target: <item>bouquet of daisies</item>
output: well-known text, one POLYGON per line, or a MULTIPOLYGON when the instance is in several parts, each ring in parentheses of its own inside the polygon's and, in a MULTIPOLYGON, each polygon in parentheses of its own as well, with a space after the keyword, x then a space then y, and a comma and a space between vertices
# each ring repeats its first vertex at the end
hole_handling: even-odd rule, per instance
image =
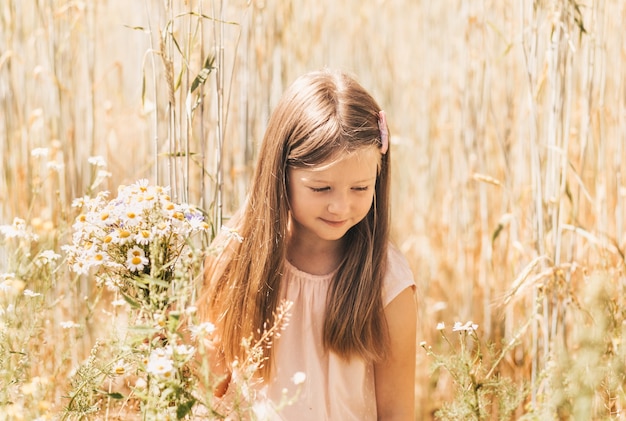
POLYGON ((73 225, 72 243, 64 247, 71 269, 78 274, 94 274, 99 285, 103 284, 110 289, 119 292, 132 304, 147 304, 151 307, 156 304, 162 308, 168 304, 165 297, 176 270, 182 269, 192 255, 192 236, 199 233, 207 233, 210 227, 201 211, 191 205, 174 203, 169 196, 169 188, 150 185, 147 180, 140 180, 133 185, 120 187, 116 198, 108 200, 109 192, 102 192, 92 198, 86 197, 75 200, 72 206, 81 210, 73 225))
MULTIPOLYGON (((173 203, 168 188, 149 185, 147 181, 141 180, 132 185, 119 187, 117 197, 110 199, 107 192, 75 200, 73 205, 81 210, 73 225, 72 243, 64 247, 68 263, 74 272, 95 277, 97 283, 124 297, 111 302, 116 306, 130 304, 131 310, 127 315, 128 329, 123 329, 119 337, 95 345, 89 359, 77 369, 72 377, 66 416, 76 418, 91 416, 106 402, 107 408, 114 408, 117 401, 121 412, 127 406, 130 417, 132 402, 139 402, 138 408, 144 420, 181 419, 198 416, 213 419, 242 419, 262 406, 255 400, 256 370, 262 364, 263 350, 288 322, 289 305, 281 306, 274 318, 275 322, 257 342, 241 338, 248 357, 236 365, 231 382, 232 402, 214 400, 213 389, 223 378, 212 372, 207 362, 215 325, 198 319, 197 310, 192 301, 194 278, 201 275, 202 255, 195 246, 197 235, 209 235, 210 227, 201 211, 190 205, 173 203), (130 392, 120 383, 130 386, 130 392)), ((227 232, 239 241, 244 241, 234 230, 227 232)))

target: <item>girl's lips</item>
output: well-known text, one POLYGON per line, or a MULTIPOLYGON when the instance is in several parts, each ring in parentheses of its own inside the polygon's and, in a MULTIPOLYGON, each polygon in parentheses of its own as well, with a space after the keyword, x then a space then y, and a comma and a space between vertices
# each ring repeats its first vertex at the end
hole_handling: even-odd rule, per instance
POLYGON ((339 227, 345 224, 346 221, 345 220, 339 221, 335 221, 327 220, 322 218, 322 221, 327 224, 334 227, 339 227))

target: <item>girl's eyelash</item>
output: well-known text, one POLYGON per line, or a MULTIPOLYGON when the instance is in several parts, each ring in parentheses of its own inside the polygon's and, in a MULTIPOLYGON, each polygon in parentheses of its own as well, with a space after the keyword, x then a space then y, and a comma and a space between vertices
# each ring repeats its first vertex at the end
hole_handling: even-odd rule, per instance
MULTIPOLYGON (((323 187, 319 188, 311 187, 310 189, 314 192, 324 192, 330 190, 330 187, 323 187)), ((360 191, 366 191, 370 188, 367 186, 362 186, 358 187, 354 187, 352 188, 355 192, 356 191, 362 192, 360 191)))

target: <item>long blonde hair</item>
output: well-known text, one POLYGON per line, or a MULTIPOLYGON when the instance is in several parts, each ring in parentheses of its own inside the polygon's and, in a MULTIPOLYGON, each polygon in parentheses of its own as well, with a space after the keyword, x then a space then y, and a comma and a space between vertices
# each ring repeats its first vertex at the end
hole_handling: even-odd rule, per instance
MULTIPOLYGON (((260 149, 257 164, 246 203, 234 219, 233 226, 243 238, 241 244, 225 234, 218 236, 212 244, 219 254, 209 257, 199 304, 201 315, 217 325, 226 362, 243 358, 242 338, 258 338, 266 326, 273 324, 273 315, 278 306, 287 248, 286 240, 289 211, 287 192, 287 167, 312 167, 338 158, 346 152, 382 144, 378 123, 380 108, 370 94, 350 76, 340 71, 323 70, 302 75, 287 89, 271 116, 260 149)), ((389 151, 381 157, 372 208, 365 218, 346 233, 345 254, 328 292, 323 333, 324 347, 344 357, 359 356, 368 360, 376 360, 385 355, 388 340, 381 293, 386 268, 389 233, 389 151)), ((272 370, 271 347, 264 349, 267 358, 261 374, 266 378, 272 370)))

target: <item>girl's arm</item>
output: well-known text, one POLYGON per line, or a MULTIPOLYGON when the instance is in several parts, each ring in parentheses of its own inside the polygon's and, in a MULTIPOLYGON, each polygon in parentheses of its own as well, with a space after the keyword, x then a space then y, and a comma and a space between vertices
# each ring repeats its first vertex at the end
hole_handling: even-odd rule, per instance
POLYGON ((375 364, 375 383, 378 420, 390 420, 415 421, 415 382, 416 360, 416 340, 417 306, 413 288, 407 288, 396 297, 386 306, 385 311, 389 331, 390 343, 390 352, 386 359, 375 364))

